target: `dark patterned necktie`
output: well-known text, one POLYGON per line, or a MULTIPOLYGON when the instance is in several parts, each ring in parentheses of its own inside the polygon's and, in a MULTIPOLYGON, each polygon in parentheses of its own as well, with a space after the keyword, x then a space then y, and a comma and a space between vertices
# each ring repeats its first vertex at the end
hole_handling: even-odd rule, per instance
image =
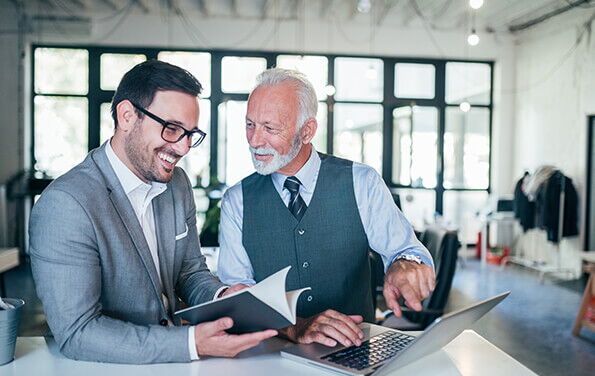
POLYGON ((301 183, 298 178, 294 176, 289 176, 285 181, 284 186, 290 193, 290 198, 289 202, 288 207, 290 211, 299 222, 306 211, 307 207, 304 201, 299 193, 299 190, 301 183))

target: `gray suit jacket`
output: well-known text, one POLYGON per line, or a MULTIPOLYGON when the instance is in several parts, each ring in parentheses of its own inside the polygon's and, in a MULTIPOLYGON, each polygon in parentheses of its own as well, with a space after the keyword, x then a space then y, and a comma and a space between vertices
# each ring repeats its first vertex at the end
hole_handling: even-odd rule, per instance
POLYGON ((56 180, 45 190, 32 210, 29 229, 31 262, 37 292, 42 301, 48 323, 63 354, 73 359, 125 363, 145 363, 190 361, 188 350, 188 327, 166 327, 159 324, 176 310, 180 298, 190 306, 211 300, 218 289, 224 285, 210 273, 201 254, 196 226, 195 207, 190 184, 183 170, 177 168, 165 191, 152 200, 156 225, 160 270, 169 306, 165 308, 161 296, 160 281, 145 238, 134 211, 107 158, 105 145, 92 151, 83 162, 56 180))

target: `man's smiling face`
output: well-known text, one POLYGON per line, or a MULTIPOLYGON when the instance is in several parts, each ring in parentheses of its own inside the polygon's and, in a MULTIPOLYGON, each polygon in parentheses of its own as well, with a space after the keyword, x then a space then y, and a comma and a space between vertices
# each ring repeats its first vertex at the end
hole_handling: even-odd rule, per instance
POLYGON ((298 154, 302 146, 297 126, 298 112, 298 104, 295 84, 287 82, 271 86, 263 86, 256 88, 249 98, 246 119, 246 135, 255 168, 258 173, 266 175, 281 169, 290 163, 298 154))
MULTIPOLYGON (((177 163, 190 149, 190 140, 186 137, 176 143, 169 143, 160 136, 163 128, 161 124, 147 116, 142 116, 127 136, 124 148, 133 171, 137 176, 146 182, 157 182, 166 183, 170 181, 173 176, 174 167, 177 163)), ((158 91, 147 110, 165 120, 179 125, 188 130, 195 129, 198 123, 199 109, 197 98, 191 95, 175 91, 158 91)))

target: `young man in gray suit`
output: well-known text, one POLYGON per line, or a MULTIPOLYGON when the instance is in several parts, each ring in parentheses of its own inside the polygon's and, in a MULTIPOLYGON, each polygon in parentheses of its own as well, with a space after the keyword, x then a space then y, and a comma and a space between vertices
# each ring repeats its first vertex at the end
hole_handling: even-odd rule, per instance
POLYGON ((346 346, 359 345, 363 334, 357 325, 363 320, 374 321, 368 253, 370 248, 381 255, 386 271, 384 293, 388 306, 398 316, 402 315, 396 298, 403 297, 406 305, 415 310, 421 310, 421 302, 434 289, 434 273, 431 255, 416 238, 410 225, 396 206, 388 189, 379 175, 370 166, 315 152, 311 142, 317 129, 316 114, 318 104, 315 91, 305 76, 295 70, 269 69, 259 76, 257 86, 249 97, 246 119, 246 134, 256 172, 229 189, 224 195, 221 216, 221 248, 218 271, 224 282, 251 284, 288 265, 292 265, 287 282, 289 290, 310 286, 312 290, 301 295, 298 305, 298 323, 281 331, 289 339, 303 343, 318 342, 333 347, 338 341, 346 346))
POLYGON ((191 361, 205 355, 230 357, 278 333, 274 330, 242 335, 229 335, 224 331, 234 325, 230 317, 185 328, 173 316, 181 300, 192 306, 246 287, 240 284, 228 287, 211 274, 200 251, 196 226, 196 212, 190 183, 185 173, 175 165, 191 148, 199 145, 206 135, 198 128, 200 83, 187 70, 153 59, 137 65, 124 76, 113 98, 112 113, 116 128, 112 139, 91 152, 83 162, 56 180, 45 190, 32 210, 30 222, 30 250, 33 274, 38 294, 42 300, 48 323, 63 353, 73 359, 136 364, 191 361))

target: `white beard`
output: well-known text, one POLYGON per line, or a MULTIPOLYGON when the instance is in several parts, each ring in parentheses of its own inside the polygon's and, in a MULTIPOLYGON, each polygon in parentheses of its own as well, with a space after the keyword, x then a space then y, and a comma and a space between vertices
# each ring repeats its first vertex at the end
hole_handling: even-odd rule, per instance
POLYGON ((257 173, 263 175, 268 175, 284 167, 292 161, 298 154, 302 146, 298 135, 297 134, 293 141, 290 151, 284 155, 280 155, 274 148, 255 148, 250 146, 249 149, 251 153, 252 161, 257 173), (271 160, 267 163, 263 161, 260 161, 255 158, 255 154, 271 154, 272 156, 271 160))

